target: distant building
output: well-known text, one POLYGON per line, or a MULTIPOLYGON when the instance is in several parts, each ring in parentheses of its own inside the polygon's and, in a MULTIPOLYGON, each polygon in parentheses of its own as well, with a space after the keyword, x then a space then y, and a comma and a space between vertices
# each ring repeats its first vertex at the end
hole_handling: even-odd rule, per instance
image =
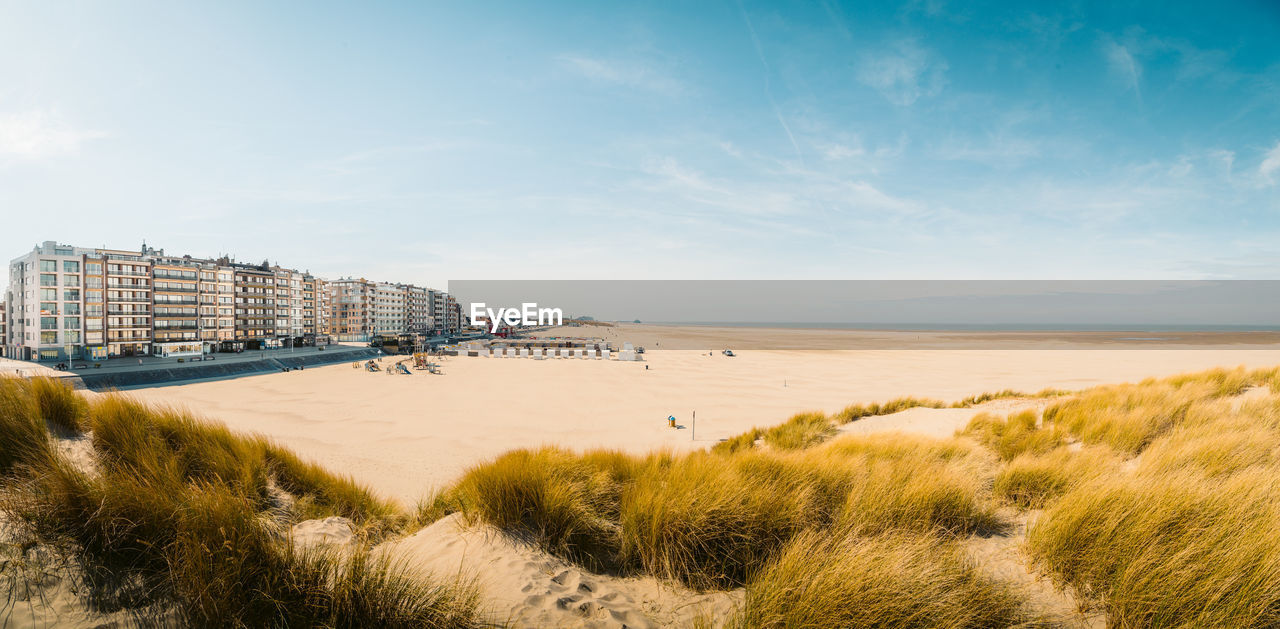
POLYGON ((442 291, 409 284, 378 282, 362 278, 343 278, 326 282, 331 316, 328 329, 331 336, 339 342, 370 342, 376 338, 410 334, 433 336, 458 333, 461 328, 461 310, 455 299, 442 291))

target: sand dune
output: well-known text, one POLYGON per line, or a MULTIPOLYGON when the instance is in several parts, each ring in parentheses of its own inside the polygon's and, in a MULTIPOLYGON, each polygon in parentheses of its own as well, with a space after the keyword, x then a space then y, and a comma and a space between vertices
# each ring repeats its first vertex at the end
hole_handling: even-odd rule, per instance
POLYGON ((725 618, 741 600, 742 590, 701 594, 650 577, 622 578, 594 574, 520 542, 489 526, 466 526, 455 513, 405 538, 378 548, 419 573, 467 580, 476 579, 492 617, 519 627, 547 627, 632 628, 690 626, 700 614, 715 618, 725 618))
MULTIPOLYGON (((432 488, 448 484, 469 466, 514 448, 553 444, 574 448, 607 447, 639 453, 664 448, 679 451, 702 448, 756 425, 774 425, 801 410, 835 411, 848 404, 880 401, 907 395, 953 400, 980 392, 1012 388, 1031 392, 1047 387, 1074 389, 1222 366, 1280 365, 1280 349, 1062 350, 945 350, 743 351, 735 358, 690 351, 649 351, 643 363, 565 359, 535 361, 527 359, 451 358, 444 363, 445 375, 387 375, 341 365, 220 381, 138 390, 131 393, 148 401, 181 404, 239 430, 263 433, 334 470, 348 473, 384 494, 409 504, 432 488), (681 429, 668 429, 665 418, 675 414, 681 429)), ((965 418, 957 413, 937 429, 948 436, 965 418)), ((913 414, 877 421, 909 426, 913 414)))

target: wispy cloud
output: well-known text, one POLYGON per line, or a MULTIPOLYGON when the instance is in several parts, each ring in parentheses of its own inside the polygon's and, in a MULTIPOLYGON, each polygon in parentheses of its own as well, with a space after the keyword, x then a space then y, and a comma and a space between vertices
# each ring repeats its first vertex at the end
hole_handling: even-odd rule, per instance
POLYGON ((1127 89, 1133 91, 1137 97, 1141 99, 1140 82, 1143 68, 1129 47, 1116 41, 1108 36, 1103 38, 1101 45, 1110 69, 1124 84, 1127 89))
POLYGON ((948 65, 945 60, 937 58, 912 39, 903 39, 893 44, 888 52, 866 55, 857 69, 857 80, 877 90, 892 103, 902 106, 910 106, 920 99, 935 96, 940 93, 946 83, 945 75, 948 65))
POLYGON ((26 112, 0 113, 0 159, 23 160, 35 160, 79 153, 83 144, 88 141, 104 137, 105 133, 75 128, 55 112, 46 110, 31 110, 26 112))
POLYGON ((773 94, 771 77, 772 71, 757 32, 745 8, 739 0, 738 7, 751 39, 758 58, 764 70, 764 82, 765 94, 772 108, 779 125, 788 139, 799 160, 804 161, 803 153, 790 126, 783 115, 776 99, 773 94))
POLYGON ((1265 179, 1268 185, 1274 185, 1276 182, 1275 175, 1280 169, 1280 140, 1276 145, 1268 152, 1259 167, 1259 173, 1263 179, 1265 179))
POLYGON ((611 84, 657 92, 674 93, 682 89, 681 82, 655 69, 650 63, 633 60, 610 59, 580 54, 561 54, 555 58, 564 67, 581 76, 597 82, 611 84))

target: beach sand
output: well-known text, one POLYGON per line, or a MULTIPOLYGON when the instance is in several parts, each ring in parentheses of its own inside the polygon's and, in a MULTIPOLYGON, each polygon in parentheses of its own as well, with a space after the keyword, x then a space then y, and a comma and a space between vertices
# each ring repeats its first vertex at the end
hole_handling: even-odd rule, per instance
MULTIPOLYGON (((552 444, 572 448, 614 448, 637 453, 663 448, 678 451, 703 448, 755 426, 774 425, 803 410, 835 411, 849 404, 881 401, 907 395, 951 401, 986 391, 1012 389, 1033 392, 1047 387, 1073 389, 1212 368, 1280 364, 1280 346, 1212 344, 1200 349, 1164 343, 1165 349, 1079 349, 1039 350, 1004 349, 1000 340, 987 340, 990 349, 740 350, 736 358, 694 351, 649 349, 641 363, 574 359, 446 358, 443 375, 370 373, 347 364, 226 380, 136 390, 130 393, 146 401, 184 405, 199 415, 225 422, 234 429, 264 434, 333 470, 350 475, 384 495, 410 504, 433 488, 448 484, 469 467, 514 448, 552 444), (680 429, 667 428, 667 415, 676 416, 680 429)), ((881 418, 873 423, 880 430, 905 430, 938 436, 948 436, 965 415, 931 414, 928 420, 881 418)), ((685 329, 660 327, 657 333, 686 334, 685 329)), ((579 336, 597 328, 570 328, 579 336)))

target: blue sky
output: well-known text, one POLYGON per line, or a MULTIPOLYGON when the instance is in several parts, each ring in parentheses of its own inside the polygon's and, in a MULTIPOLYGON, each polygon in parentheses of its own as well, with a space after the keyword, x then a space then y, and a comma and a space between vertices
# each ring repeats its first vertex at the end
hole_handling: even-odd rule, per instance
POLYGON ((84 245, 136 246, 141 240, 174 251, 274 260, 318 272, 443 285, 449 279, 514 278, 1275 278, 1280 276, 1280 7, 1267 2, 1183 3, 1146 2, 1052 3, 743 3, 262 3, 0 2, 0 257, 13 258, 45 238, 84 245))

